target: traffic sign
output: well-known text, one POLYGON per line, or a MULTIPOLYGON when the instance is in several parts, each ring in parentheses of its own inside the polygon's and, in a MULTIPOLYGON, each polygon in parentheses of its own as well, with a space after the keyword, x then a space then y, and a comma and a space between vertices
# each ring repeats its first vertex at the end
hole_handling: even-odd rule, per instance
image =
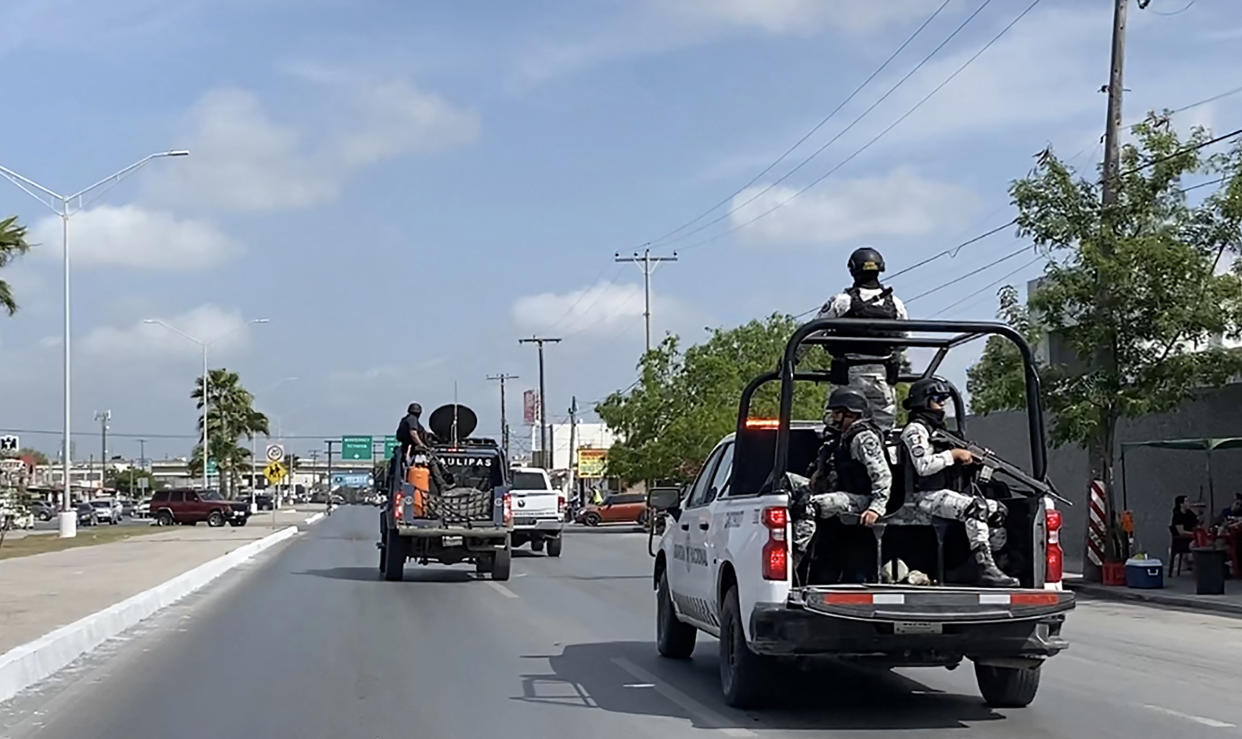
POLYGON ((395 450, 399 447, 399 443, 395 435, 389 435, 384 437, 384 459, 392 459, 395 450))
POLYGON ((272 461, 264 468, 264 474, 269 483, 274 485, 280 482, 287 475, 287 471, 283 464, 278 461, 272 461))
POLYGON ((283 460, 285 456, 285 452, 282 444, 276 443, 270 443, 266 446, 265 455, 266 459, 270 462, 283 460))
POLYGON ((144 490, 148 489, 149 485, 149 480, 145 477, 136 479, 137 486, 140 490, 144 490))
POLYGON ((5 435, 0 437, 0 451, 10 451, 15 452, 20 449, 20 444, 19 437, 15 435, 5 435))
POLYGON ((341 440, 341 460, 371 460, 373 457, 373 438, 370 436, 343 436, 341 440))
POLYGON ((216 460, 212 459, 208 459, 206 471, 208 475, 216 475, 218 472, 218 466, 216 460))

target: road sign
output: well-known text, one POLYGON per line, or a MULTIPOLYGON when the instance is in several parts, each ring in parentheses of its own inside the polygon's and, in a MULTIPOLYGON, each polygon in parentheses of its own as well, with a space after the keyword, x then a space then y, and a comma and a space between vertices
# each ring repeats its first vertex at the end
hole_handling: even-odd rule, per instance
POLYGON ((266 446, 265 455, 266 459, 270 462, 283 460, 285 456, 285 451, 283 445, 278 443, 270 443, 266 446))
POLYGON ((539 407, 538 392, 535 390, 526 390, 523 395, 523 416, 525 425, 535 425, 539 420, 539 407))
POLYGON ((10 451, 15 452, 20 449, 20 444, 19 437, 15 435, 5 435, 0 437, 0 451, 10 451))
POLYGON ((212 459, 208 459, 206 471, 208 475, 216 475, 218 472, 218 466, 216 460, 212 459))
POLYGON ((148 489, 149 485, 149 481, 146 477, 142 477, 137 479, 137 486, 140 490, 144 490, 148 489))
POLYGON ((277 484, 287 475, 287 471, 283 464, 278 461, 272 461, 264 468, 264 474, 269 483, 273 485, 277 484))
POLYGON ((603 477, 606 468, 607 450, 601 449, 590 449, 584 448, 578 450, 578 460, 577 477, 584 479, 597 479, 603 477))
POLYGON ((0 459, 0 471, 9 473, 22 472, 25 468, 25 463, 19 459, 0 459))
POLYGON ((399 447, 399 443, 395 435, 389 435, 384 437, 384 459, 391 459, 395 450, 399 447))
POLYGON ((341 440, 341 460, 373 460, 373 437, 369 436, 343 436, 341 440))

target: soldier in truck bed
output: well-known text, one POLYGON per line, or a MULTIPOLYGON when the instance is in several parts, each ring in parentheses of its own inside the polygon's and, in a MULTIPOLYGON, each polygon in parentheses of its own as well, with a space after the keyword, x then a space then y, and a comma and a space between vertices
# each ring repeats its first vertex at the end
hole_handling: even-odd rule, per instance
MULTIPOLYGON (((896 415, 895 396, 892 388, 901 359, 895 347, 866 342, 851 344, 836 344, 831 347, 833 384, 857 388, 869 400, 873 421, 882 428, 892 428, 896 415)), ((906 308, 900 299, 879 282, 879 276, 885 269, 884 257, 872 247, 861 247, 852 253, 846 265, 854 281, 851 287, 832 297, 820 310, 816 318, 850 318, 905 320, 909 317, 906 308)), ((829 411, 825 407, 825 419, 829 411)))

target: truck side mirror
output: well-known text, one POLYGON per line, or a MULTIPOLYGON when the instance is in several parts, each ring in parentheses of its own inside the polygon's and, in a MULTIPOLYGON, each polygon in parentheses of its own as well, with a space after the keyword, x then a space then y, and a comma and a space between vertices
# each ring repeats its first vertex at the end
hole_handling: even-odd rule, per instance
POLYGON ((650 489, 648 496, 648 503, 650 507, 660 511, 667 511, 678 506, 681 498, 681 488, 662 487, 650 489))

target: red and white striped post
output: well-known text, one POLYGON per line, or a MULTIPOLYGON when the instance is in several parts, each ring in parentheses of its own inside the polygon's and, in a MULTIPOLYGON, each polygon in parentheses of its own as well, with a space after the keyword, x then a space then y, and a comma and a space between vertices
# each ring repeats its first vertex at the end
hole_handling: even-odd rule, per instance
POLYGON ((1107 500, 1103 481, 1094 480, 1090 483, 1089 492, 1087 546, 1086 556, 1089 564, 1094 566, 1087 568, 1089 576, 1101 572, 1104 559, 1107 524, 1107 500))

